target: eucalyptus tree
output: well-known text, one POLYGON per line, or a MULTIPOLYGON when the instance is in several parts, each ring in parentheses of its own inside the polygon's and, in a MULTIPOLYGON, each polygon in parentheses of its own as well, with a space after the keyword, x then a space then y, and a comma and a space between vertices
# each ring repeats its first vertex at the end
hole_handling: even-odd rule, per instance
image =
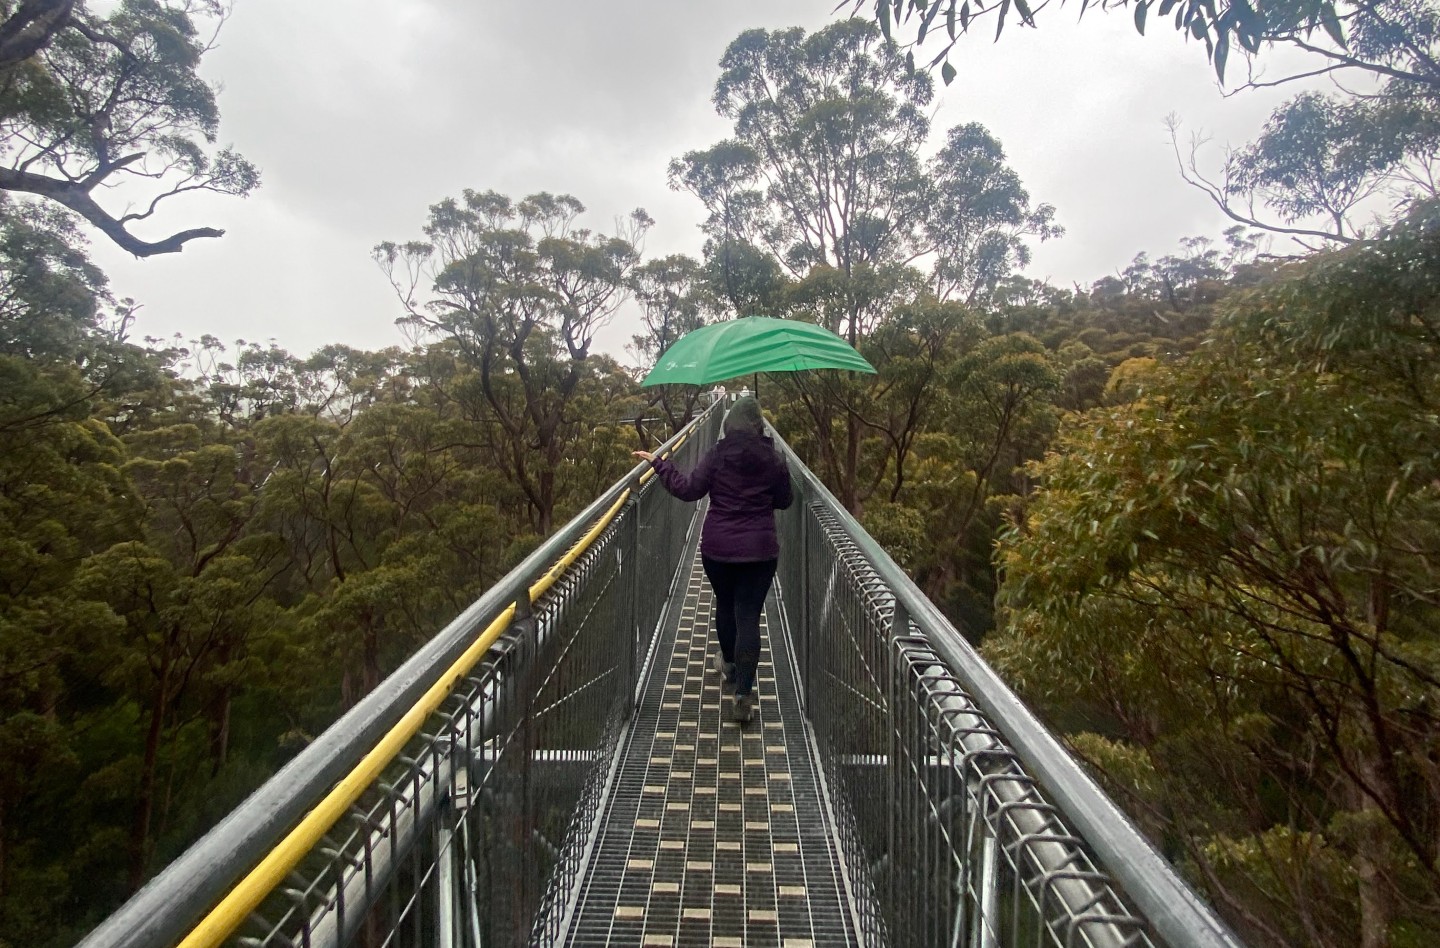
MULTIPOLYGON (((714 308, 705 287, 703 264, 681 253, 648 262, 636 268, 632 276, 634 297, 640 308, 645 332, 632 337, 628 351, 646 369, 656 365, 661 354, 682 336, 704 325, 707 316, 714 308)), ((661 386, 651 393, 651 404, 658 405, 665 414, 671 431, 676 431, 689 420, 699 400, 699 390, 690 386, 661 386)))
POLYGON ((296 373, 296 381, 300 391, 300 409, 312 415, 332 419, 344 427, 366 409, 382 402, 404 400, 412 393, 415 384, 408 355, 397 346, 377 351, 365 351, 341 344, 329 344, 316 351, 301 362, 296 373))
POLYGON ((80 248, 79 236, 70 220, 61 212, 0 196, 0 353, 32 359, 48 365, 70 361, 91 346, 91 338, 103 320, 105 304, 112 302, 107 279, 80 248))
POLYGON ((1049 203, 1033 207, 1017 173, 1005 163, 1005 153, 999 141, 977 122, 951 128, 935 160, 929 163, 934 196, 923 224, 927 245, 933 249, 932 284, 936 297, 976 304, 987 302, 1001 281, 1029 264, 1032 255, 1025 238, 1045 240, 1063 235, 1063 229, 1054 222, 1055 210, 1049 203))
POLYGON ((652 222, 642 209, 617 222, 619 233, 610 237, 576 225, 586 208, 573 196, 538 193, 517 202, 495 192, 466 190, 460 199, 448 199, 431 207, 424 241, 380 244, 373 253, 407 310, 403 322, 424 333, 450 340, 476 373, 486 423, 494 430, 501 463, 526 497, 535 528, 543 533, 551 529, 557 500, 556 476, 570 446, 585 431, 586 423, 573 406, 580 386, 593 372, 589 354, 597 331, 629 297, 631 275, 640 262, 640 241, 652 222))
POLYGON ((104 17, 89 12, 83 0, 29 0, 1 5, 0 40, 0 190, 33 195, 58 203, 84 218, 120 247, 140 257, 179 251, 192 239, 221 236, 223 231, 209 227, 186 228, 159 239, 142 238, 135 229, 149 226, 162 206, 178 195, 203 191, 244 196, 260 184, 257 168, 230 148, 215 149, 219 119, 214 87, 197 74, 229 6, 219 0, 122 0, 104 17), (123 183, 134 208, 122 212, 106 208, 99 196, 123 183))
POLYGON ((471 426, 454 411, 438 411, 435 406, 386 400, 371 405, 343 427, 336 419, 299 414, 275 416, 257 426, 256 439, 268 476, 261 496, 266 525, 282 537, 290 559, 299 636, 311 658, 336 672, 341 706, 350 707, 377 685, 427 634, 451 618, 498 576, 509 533, 490 482, 498 478, 471 426))
MULTIPOLYGON (((1307 247, 1351 242, 1364 234, 1369 215, 1395 216, 1416 196, 1432 198, 1437 194, 1437 151, 1440 147, 1440 9, 1430 0, 1330 0, 1260 4, 1242 2, 1220 5, 1202 0, 1111 0, 1080 10, 1128 8, 1140 33, 1158 16, 1202 44, 1223 84, 1233 51, 1244 61, 1245 79, 1230 83, 1240 89, 1272 87, 1325 75, 1337 80, 1339 94, 1304 93, 1276 108, 1260 137, 1245 147, 1226 150, 1216 171, 1202 169, 1203 135, 1192 136, 1187 148, 1181 146, 1178 118, 1168 120, 1181 175, 1235 222, 1291 236, 1307 247), (1261 68, 1264 50, 1277 48, 1304 53, 1301 66, 1277 76, 1261 68)), ((945 83, 957 74, 947 59, 960 37, 978 23, 993 24, 997 40, 1008 19, 1033 28, 1042 4, 1003 0, 855 0, 853 10, 870 6, 885 35, 901 34, 912 43, 911 58, 930 39, 930 66, 941 64, 945 83)))
MULTIPOLYGON (((864 20, 846 20, 807 35, 802 29, 746 31, 724 53, 714 96, 716 112, 733 123, 733 137, 671 161, 671 186, 694 194, 705 204, 711 257, 744 248, 762 249, 793 284, 785 295, 793 313, 806 315, 858 344, 899 305, 914 299, 927 288, 919 266, 930 266, 930 289, 950 298, 981 299, 1025 257, 1021 237, 1057 235, 1050 208, 1032 209, 1018 178, 1005 166, 999 144, 978 125, 961 126, 933 159, 922 159, 931 131, 928 113, 934 90, 929 76, 912 68, 901 51, 864 20)), ((858 409, 865 399, 864 384, 818 375, 789 382, 815 424, 820 465, 845 504, 857 510, 865 492, 858 473, 865 426, 858 409)))
POLYGON ((1217 172, 1203 170, 1200 154, 1206 142, 1196 134, 1185 149, 1181 147, 1179 118, 1166 119, 1181 175, 1187 183, 1205 193, 1222 212, 1239 224, 1287 236, 1306 248, 1353 243, 1373 232, 1375 226, 1417 200, 1440 197, 1440 98, 1395 97, 1393 90, 1368 97, 1304 92, 1275 109, 1254 142, 1225 151, 1217 172))
MULTIPOLYGON (((918 254, 918 227, 924 211, 924 180, 919 153, 930 131, 925 111, 934 93, 929 77, 906 68, 902 58, 867 23, 851 21, 833 24, 809 36, 800 28, 778 31, 750 30, 731 42, 723 57, 714 97, 717 113, 734 123, 735 138, 671 161, 671 185, 696 195, 710 212, 706 227, 713 238, 738 239, 764 249, 797 281, 816 268, 829 268, 848 278, 918 254)), ((829 327, 855 342, 882 312, 857 300, 829 314, 829 327)))
POLYGON ((104 900, 139 882, 164 821, 164 801, 180 796, 183 777, 167 781, 165 772, 208 773, 203 758, 227 738, 202 710, 216 693, 224 649, 254 628, 252 558, 241 556, 228 529, 211 529, 220 518, 202 498, 234 489, 240 468, 201 444, 199 428, 189 427, 190 443, 140 471, 134 467, 136 443, 116 433, 169 393, 160 358, 126 342, 124 306, 113 301, 103 276, 87 259, 72 220, 54 207, 6 199, 0 202, 0 496, 0 773, 0 925, 9 937, 38 945, 74 916, 81 878, 104 900), (181 767, 175 739, 184 728, 192 754, 181 767), (83 846, 86 831, 110 842, 100 848, 83 846), (94 803, 73 800, 81 784, 94 803))
POLYGON ((989 626, 992 573, 990 561, 994 535, 1000 520, 996 499, 1023 493, 1025 463, 1041 456, 1049 445, 1059 414, 1054 405, 1064 376, 1055 356, 1028 333, 1009 333, 982 338, 947 366, 941 381, 946 390, 944 423, 915 446, 914 492, 931 528, 920 582, 932 597, 950 607, 978 635, 989 626))
POLYGON ((1134 368, 1129 403, 1093 413, 1073 426, 1038 469, 1044 486, 1001 548, 1007 621, 989 656, 1032 698, 1097 732, 1073 738, 1150 831, 1180 847, 1183 862, 1250 943, 1381 946, 1420 943, 1440 925, 1440 781, 1433 755, 1440 724, 1440 665, 1434 552, 1440 533, 1435 319, 1440 309, 1440 244, 1434 211, 1383 240, 1320 256, 1233 302, 1211 343, 1182 364, 1134 368))
POLYGON ((127 460, 121 469, 144 519, 143 533, 89 556, 77 575, 77 588, 85 598, 105 603, 122 622, 123 633, 110 639, 99 652, 108 658, 102 680, 121 700, 132 700, 142 715, 132 819, 128 834, 128 883, 137 888, 147 873, 154 844, 170 823, 172 802, 199 788, 191 781, 220 772, 229 757, 232 700, 239 684, 259 670, 249 655, 253 641, 271 632, 269 588, 289 566, 283 549, 259 518, 261 473, 246 438, 227 428, 184 422, 148 427, 125 436, 127 460))
POLYGON ((920 437, 942 424, 953 393, 946 379, 958 359, 978 345, 985 334, 976 313, 955 302, 925 297, 902 306, 864 342, 864 351, 874 364, 884 365, 887 369, 871 393, 869 404, 859 412, 866 426, 889 442, 890 471, 880 464, 874 465, 873 478, 888 481, 888 501, 895 504, 910 485, 907 479, 908 463, 920 437))

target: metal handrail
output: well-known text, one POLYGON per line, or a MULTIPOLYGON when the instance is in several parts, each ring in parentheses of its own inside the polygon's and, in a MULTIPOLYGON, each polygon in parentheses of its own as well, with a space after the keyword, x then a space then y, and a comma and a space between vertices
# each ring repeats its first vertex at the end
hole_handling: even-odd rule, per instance
MULTIPOLYGON (((638 465, 545 543, 81 943, 81 948, 159 946, 219 943, 266 897, 282 901, 290 890, 281 882, 302 855, 333 867, 308 882, 286 917, 301 926, 303 944, 342 944, 360 924, 368 900, 411 848, 443 876, 470 861, 436 857, 471 827, 452 810, 471 767, 511 766, 548 756, 585 767, 582 801, 561 795, 545 805, 571 813, 565 851, 593 825, 605 757, 614 751, 618 707, 628 702, 663 611, 664 587, 638 579, 675 558, 676 522, 646 465, 638 465), (545 689, 533 679, 538 669, 564 682, 623 682, 628 669, 630 689, 616 690, 596 708, 608 735, 591 743, 545 743, 536 721, 545 712, 524 702, 545 689), (575 641, 606 655, 600 677, 565 678, 566 662, 547 658, 583 628, 575 641), (345 812, 362 819, 346 843, 317 842, 345 812), (409 776, 377 776, 404 750, 409 776), (374 796, 357 812, 360 791, 388 784, 392 797, 374 796)), ((930 943, 938 933, 935 912, 905 907, 904 879, 919 880, 935 865, 972 889, 933 903, 955 909, 954 931, 977 924, 975 945, 988 947, 1019 935, 992 926, 999 906, 1029 898, 1025 926, 1048 926, 1054 943, 1094 946, 1150 944, 1145 928, 1171 947, 1238 948, 1238 941, 906 575, 775 433, 797 482, 797 502, 781 521, 801 542, 785 556, 781 596, 807 694, 846 633, 863 633, 876 677, 861 684, 848 699, 881 740, 839 749, 826 764, 862 789, 856 799, 891 803, 843 842, 853 855, 870 855, 878 889, 857 878, 862 903, 888 900, 894 927, 872 912, 859 927, 873 942, 930 943), (831 578, 845 576, 854 628, 827 627, 816 621, 831 605, 810 580, 823 565, 831 578)), ((569 854, 563 869, 527 862, 525 912, 542 921, 576 873, 569 854)), ((715 405, 658 449, 671 457, 693 435, 689 450, 708 446, 720 419, 715 405)), ((837 692, 814 697, 848 716, 837 692)), ((520 938, 527 923, 507 918, 504 930, 520 938)), ((267 921, 266 945, 289 942, 267 921)), ((430 893, 449 892, 453 879, 431 884, 430 893)), ((431 944, 419 928, 412 943, 431 944)))
MULTIPOLYGON (((192 932, 198 918, 232 890, 238 878, 261 865, 330 791, 345 784, 359 769, 373 770, 378 761, 371 757, 382 743, 389 745, 408 718, 423 720, 435 692, 464 678, 455 668, 468 658, 477 658, 487 650, 498 622, 501 631, 521 596, 533 603, 581 551, 581 541, 596 534, 596 518, 619 509, 632 489, 649 481, 651 466, 642 462, 554 534, 412 656, 403 665, 81 941, 77 948, 147 948, 175 944, 192 932)), ((666 456, 676 450, 716 408, 712 406, 662 445, 656 453, 666 456)), ((197 944, 212 944, 228 935, 217 928, 197 944)), ((379 764, 380 768, 404 745, 402 739, 379 764)))
POLYGON ((820 503, 892 595, 897 611, 917 628, 995 731, 1003 737, 1025 770, 1043 785, 1050 799, 1151 926, 1168 945, 1201 948, 1241 948, 1242 943, 1182 879, 1137 828, 993 670, 948 619, 840 503, 772 427, 772 435, 802 485, 796 496, 820 503))

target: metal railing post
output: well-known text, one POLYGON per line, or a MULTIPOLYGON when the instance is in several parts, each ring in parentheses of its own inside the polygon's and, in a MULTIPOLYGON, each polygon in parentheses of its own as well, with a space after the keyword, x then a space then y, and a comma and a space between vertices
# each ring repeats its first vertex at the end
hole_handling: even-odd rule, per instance
POLYGON ((996 921, 999 915, 999 895, 1000 879, 998 869, 998 843, 994 835, 986 834, 981 843, 980 890, 980 904, 976 912, 977 926, 977 948, 998 948, 996 921))
POLYGON ((517 722, 519 752, 517 783, 519 789, 511 842, 517 855, 518 869, 512 882, 513 887, 511 928, 514 933, 528 930, 528 919, 523 917, 524 894, 528 886, 534 858, 526 842, 535 825, 532 780, 535 751, 538 746, 530 703, 534 695, 535 661, 538 650, 537 625, 528 588, 520 592, 514 603, 515 610, 507 635, 512 638, 517 672, 511 694, 517 705, 514 710, 517 722))
POLYGON ((894 599, 887 638, 886 660, 888 685, 886 717, 888 724, 887 839, 887 903, 891 910, 891 938, 903 943, 904 937, 899 917, 901 860, 898 856, 901 850, 899 834, 901 830, 898 812, 902 795, 900 760, 902 747, 900 729, 900 708, 903 697, 900 677, 901 667, 899 641, 908 633, 909 616, 899 599, 894 599))
POLYGON ((808 714, 811 708, 813 669, 812 656, 814 645, 814 637, 812 633, 811 611, 810 524, 810 506, 801 496, 799 513, 800 525, 799 535, 800 579, 798 618, 803 653, 801 657, 801 678, 800 697, 803 709, 808 714))
POLYGON ((617 544, 617 553, 621 558, 621 566, 628 605, 628 667, 625 709, 626 719, 632 716, 638 703, 641 643, 644 635, 641 618, 640 588, 640 515, 637 495, 633 494, 622 510, 621 517, 628 517, 630 523, 627 541, 617 544))
POLYGON ((456 872, 456 837, 454 831, 453 806, 445 806, 445 812, 440 816, 437 838, 437 851, 438 869, 436 883, 438 948, 455 948, 455 934, 457 930, 457 904, 455 896, 458 876, 456 872))

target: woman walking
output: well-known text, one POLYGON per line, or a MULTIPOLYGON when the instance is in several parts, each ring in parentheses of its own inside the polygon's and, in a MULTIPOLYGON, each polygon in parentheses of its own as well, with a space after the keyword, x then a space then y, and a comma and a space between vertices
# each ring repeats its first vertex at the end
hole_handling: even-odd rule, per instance
POLYGON ((750 721, 757 701, 754 688, 760 653, 759 620, 777 568, 779 548, 773 510, 789 508, 793 498, 789 471, 765 432, 760 406, 752 396, 737 399, 724 420, 724 436, 687 475, 668 461, 643 450, 633 454, 651 462, 666 489, 679 500, 695 501, 709 494, 710 504, 702 529, 700 548, 703 567, 714 592, 716 632, 720 648, 715 669, 735 685, 733 718, 742 723, 750 721))

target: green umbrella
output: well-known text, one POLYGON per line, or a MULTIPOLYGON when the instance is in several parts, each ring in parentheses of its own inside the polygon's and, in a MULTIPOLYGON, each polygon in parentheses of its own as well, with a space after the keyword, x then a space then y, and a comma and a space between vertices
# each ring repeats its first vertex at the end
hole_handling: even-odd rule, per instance
POLYGON ((875 368, 841 337, 820 326, 795 320, 751 316, 708 325, 687 334, 670 346, 661 356, 657 365, 641 383, 642 387, 663 384, 689 384, 702 386, 752 373, 796 371, 810 369, 842 369, 875 374, 875 368))

